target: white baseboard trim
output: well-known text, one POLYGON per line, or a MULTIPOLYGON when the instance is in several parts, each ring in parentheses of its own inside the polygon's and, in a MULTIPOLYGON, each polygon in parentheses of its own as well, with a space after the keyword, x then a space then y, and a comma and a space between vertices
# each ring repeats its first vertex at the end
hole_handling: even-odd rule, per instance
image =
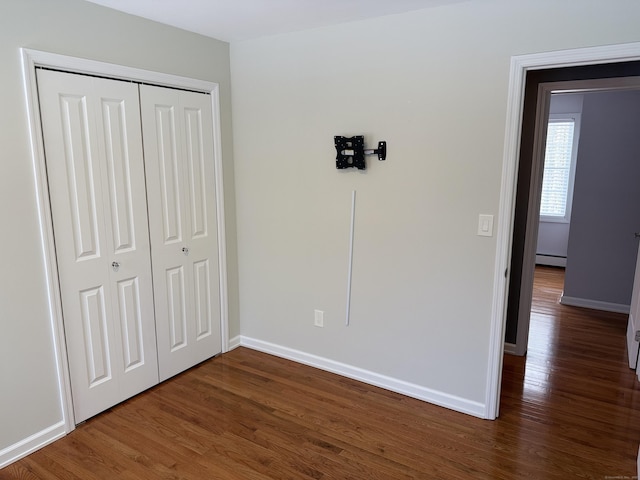
POLYGON ((536 259, 535 261, 536 265, 556 266, 561 267, 566 267, 566 261, 567 263, 566 257, 561 257, 545 255, 536 255, 536 259))
POLYGON ((65 426, 65 422, 61 421, 16 443, 7 447, 0 451, 0 469, 24 457, 66 435, 65 426))
POLYGON ((504 352, 510 354, 515 355, 517 350, 516 349, 516 344, 505 342, 504 345, 504 352))
POLYGON ((240 336, 240 345, 249 348, 310 366, 379 387, 414 398, 480 418, 487 418, 487 412, 484 404, 441 392, 346 364, 293 349, 251 338, 244 336, 240 336))
POLYGON ((629 314, 630 310, 630 305, 619 304, 594 300, 567 296, 563 293, 560 299, 560 303, 564 305, 580 307, 625 314, 629 314))
POLYGON ((506 342, 504 344, 504 353, 517 356, 525 356, 527 352, 527 347, 525 344, 524 348, 519 348, 517 344, 506 342))
POLYGON ((228 351, 230 351, 240 346, 241 344, 241 338, 239 335, 229 339, 228 346, 228 351))

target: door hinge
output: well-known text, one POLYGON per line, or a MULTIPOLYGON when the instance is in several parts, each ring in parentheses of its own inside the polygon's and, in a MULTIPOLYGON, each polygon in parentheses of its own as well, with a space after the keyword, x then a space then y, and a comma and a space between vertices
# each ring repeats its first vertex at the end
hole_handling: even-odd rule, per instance
POLYGON ((640 342, 640 330, 639 330, 635 332, 635 341, 640 342))

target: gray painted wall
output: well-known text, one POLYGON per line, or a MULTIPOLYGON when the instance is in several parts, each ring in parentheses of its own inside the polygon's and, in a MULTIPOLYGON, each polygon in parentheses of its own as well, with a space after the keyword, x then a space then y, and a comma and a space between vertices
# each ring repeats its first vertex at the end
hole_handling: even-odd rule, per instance
POLYGON ((228 44, 78 0, 1 0, 0 6, 0 103, 2 110, 0 117, 0 222, 2 226, 0 249, 3 255, 0 283, 0 452, 60 422, 62 417, 45 278, 25 101, 22 81, 20 47, 25 47, 217 82, 220 86, 226 211, 229 254, 230 328, 232 335, 239 333, 235 228, 235 201, 232 148, 229 49, 228 44))
POLYGON ((630 304, 638 242, 633 233, 640 230, 640 119, 640 91, 618 93, 594 93, 584 96, 582 126, 575 182, 573 211, 569 240, 564 295, 573 298, 622 305, 630 304))

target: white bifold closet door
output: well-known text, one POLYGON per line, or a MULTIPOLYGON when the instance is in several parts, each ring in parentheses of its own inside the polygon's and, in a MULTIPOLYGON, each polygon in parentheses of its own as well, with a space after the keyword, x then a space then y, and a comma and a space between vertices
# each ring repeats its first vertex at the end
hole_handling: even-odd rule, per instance
POLYGON ((57 263, 75 421, 82 421, 214 355, 221 352, 220 279, 218 253, 212 107, 210 95, 55 71, 38 70, 37 77, 57 263))
POLYGON ((147 185, 149 201, 149 225, 151 236, 159 369, 161 381, 202 361, 221 351, 219 273, 213 140, 211 135, 213 122, 211 96, 204 94, 145 85, 140 85, 140 92, 147 185))
POLYGON ((75 418, 78 423, 156 384, 158 377, 150 252, 138 92, 135 84, 39 69, 37 75, 53 225, 75 418))

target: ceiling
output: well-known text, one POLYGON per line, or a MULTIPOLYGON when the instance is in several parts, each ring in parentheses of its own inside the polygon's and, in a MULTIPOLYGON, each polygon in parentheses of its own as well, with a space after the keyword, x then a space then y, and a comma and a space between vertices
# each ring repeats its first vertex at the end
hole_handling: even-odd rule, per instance
POLYGON ((211 37, 230 42, 320 27, 368 18, 400 13, 448 4, 458 3, 466 0, 86 0, 93 3, 211 37))

